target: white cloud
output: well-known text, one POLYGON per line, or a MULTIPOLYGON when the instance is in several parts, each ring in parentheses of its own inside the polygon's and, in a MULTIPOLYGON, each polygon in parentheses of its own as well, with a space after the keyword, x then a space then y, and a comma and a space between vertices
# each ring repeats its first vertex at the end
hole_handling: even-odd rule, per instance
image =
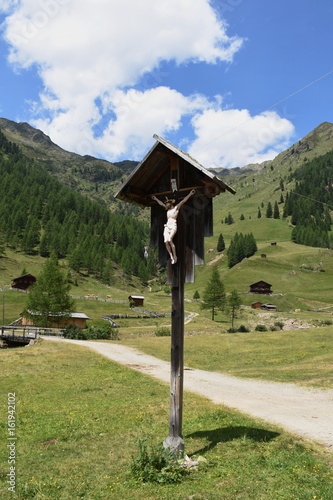
POLYGON ((182 124, 182 118, 186 115, 190 115, 206 108, 208 104, 207 99, 199 95, 187 97, 176 91, 166 87, 158 87, 144 92, 132 89, 127 92, 118 90, 112 97, 110 105, 114 111, 115 119, 110 121, 108 128, 99 140, 100 149, 105 152, 110 151, 113 156, 119 155, 126 147, 132 158, 140 158, 152 144, 152 134, 162 135, 179 129, 182 124))
POLYGON ((240 110, 234 109, 227 110, 212 108, 197 115, 191 120, 197 137, 191 146, 188 152, 208 168, 215 167, 241 167, 251 163, 258 163, 272 159, 280 152, 288 146, 294 133, 294 126, 290 121, 280 116, 275 111, 267 111, 252 117, 247 109, 240 110))
POLYGON ((150 0, 39 0, 0 0, 0 10, 9 10, 4 26, 4 36, 10 46, 9 62, 18 70, 33 67, 37 69, 44 86, 39 103, 32 103, 31 109, 35 114, 31 123, 49 135, 53 141, 68 150, 104 157, 112 161, 126 158, 139 160, 152 144, 152 135, 156 133, 163 136, 182 130, 184 119, 191 119, 196 138, 188 151, 206 166, 239 166, 273 157, 286 145, 294 130, 291 122, 270 111, 253 117, 247 110, 223 110, 221 97, 216 96, 213 101, 202 95, 185 95, 164 85, 165 76, 161 68, 161 61, 174 61, 178 65, 191 62, 212 64, 221 61, 230 62, 243 43, 241 38, 228 36, 226 25, 219 19, 208 0, 167 0, 158 2, 150 0), (140 82, 142 91, 134 87, 140 82))
POLYGON ((142 141, 146 144, 145 132, 151 137, 151 132, 162 133, 180 128, 182 114, 193 108, 193 101, 198 102, 197 96, 186 98, 177 91, 163 87, 163 75, 158 75, 160 88, 143 92, 127 89, 135 86, 143 75, 150 71, 158 71, 161 61, 214 63, 218 61, 230 62, 242 43, 240 37, 228 37, 224 23, 218 19, 208 0, 169 0, 164 2, 123 0, 35 0, 2 0, 2 9, 11 8, 4 24, 4 36, 10 46, 9 62, 17 69, 36 67, 44 85, 40 106, 34 102, 32 108, 42 110, 31 123, 40 128, 63 147, 80 152, 85 145, 89 145, 87 153, 104 155, 110 158, 126 154, 128 143, 137 144, 142 141), (127 123, 121 109, 131 101, 130 110, 131 123, 127 123), (101 138, 93 134, 94 126, 104 124, 101 138), (133 99, 142 99, 140 106, 133 105, 133 99), (101 101, 103 106, 98 105, 96 101, 101 101))
POLYGON ((0 13, 3 12, 7 12, 18 5, 19 0, 0 0, 0 13))

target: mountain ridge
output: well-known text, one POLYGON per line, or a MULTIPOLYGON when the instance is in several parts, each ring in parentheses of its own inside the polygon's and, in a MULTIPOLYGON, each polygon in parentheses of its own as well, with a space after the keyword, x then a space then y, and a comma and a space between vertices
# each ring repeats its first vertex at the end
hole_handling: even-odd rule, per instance
POLYGON ((103 200, 106 204, 110 200, 111 194, 107 188, 107 184, 121 178, 125 172, 120 167, 106 160, 93 157, 89 155, 83 156, 73 152, 68 152, 56 144, 45 134, 40 130, 35 128, 24 122, 18 123, 4 118, 0 118, 0 128, 8 140, 18 145, 25 156, 31 159, 46 171, 50 173, 67 186, 83 193, 94 199, 103 200), (99 187, 106 187, 98 196, 97 193, 99 187))
MULTIPOLYGON (((126 210, 126 214, 131 214, 133 209, 129 207, 124 208, 122 203, 117 200, 113 196, 124 180, 133 170, 139 162, 128 160, 112 163, 107 160, 87 155, 82 156, 73 152, 68 152, 53 142, 49 136, 25 122, 19 123, 0 117, 0 127, 7 139, 20 147, 24 155, 31 159, 67 186, 86 195, 91 198, 104 203, 112 210, 126 210)), ((242 167, 214 169, 210 170, 223 179, 226 183, 234 186, 248 177, 260 175, 268 168, 284 171, 291 170, 299 166, 305 161, 324 154, 333 149, 333 124, 327 121, 320 124, 301 139, 285 150, 280 153, 272 160, 256 164, 248 164, 242 167)))

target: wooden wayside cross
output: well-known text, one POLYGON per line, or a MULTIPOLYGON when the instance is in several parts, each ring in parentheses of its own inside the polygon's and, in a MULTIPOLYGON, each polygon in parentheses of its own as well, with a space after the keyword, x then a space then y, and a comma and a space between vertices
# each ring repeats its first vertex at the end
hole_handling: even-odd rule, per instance
POLYGON ((151 207, 151 246, 157 246, 159 250, 159 262, 167 263, 168 281, 172 288, 171 368, 169 436, 164 440, 164 446, 176 452, 184 451, 182 431, 184 353, 184 286, 186 282, 194 282, 194 267, 204 263, 204 237, 213 235, 213 219, 212 198, 225 190, 235 195, 235 191, 206 169, 190 156, 155 134, 156 143, 118 191, 115 196, 120 199, 144 207, 151 207), (167 200, 172 200, 173 207, 168 204, 167 200), (176 208, 176 212, 168 212, 176 208))

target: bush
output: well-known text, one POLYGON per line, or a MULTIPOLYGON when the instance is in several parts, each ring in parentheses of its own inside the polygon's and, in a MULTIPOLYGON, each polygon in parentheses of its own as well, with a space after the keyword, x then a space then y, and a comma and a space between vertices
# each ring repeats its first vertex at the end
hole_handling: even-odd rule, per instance
POLYGON ((257 326, 256 324, 255 331, 263 332, 267 331, 267 327, 266 326, 262 324, 258 324, 257 326))
POLYGON ((171 336, 171 333, 169 328, 165 327, 161 327, 156 330, 155 335, 161 337, 171 336))
POLYGON ((320 320, 319 326, 327 326, 332 325, 332 320, 322 320, 321 322, 320 320))
POLYGON ((284 323, 280 321, 276 321, 274 324, 276 327, 282 330, 283 330, 284 324, 284 323))
POLYGON ((229 333, 236 333, 237 331, 237 329, 233 327, 230 328, 226 331, 229 333))
POLYGON ((250 332, 250 329, 244 325, 240 325, 240 326, 237 331, 242 333, 245 332, 243 333, 247 332, 250 332))
POLYGON ((180 465, 178 462, 179 456, 173 453, 168 449, 163 448, 163 446, 155 447, 148 447, 145 441, 139 439, 139 451, 136 457, 132 456, 131 471, 135 479, 145 482, 154 482, 162 484, 179 483, 185 475, 188 474, 188 470, 180 465))
POLYGON ((82 329, 75 326, 69 326, 64 329, 63 338, 82 340, 86 340, 87 338, 87 333, 85 329, 82 329))
POLYGON ((66 338, 80 340, 119 340, 119 335, 117 330, 111 327, 109 323, 104 325, 96 327, 90 326, 84 330, 74 326, 70 326, 65 328, 63 336, 66 338))

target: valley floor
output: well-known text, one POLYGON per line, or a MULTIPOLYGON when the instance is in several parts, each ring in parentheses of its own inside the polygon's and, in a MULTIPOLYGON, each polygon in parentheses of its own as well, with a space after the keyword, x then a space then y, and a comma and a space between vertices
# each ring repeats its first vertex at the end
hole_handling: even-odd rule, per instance
MULTIPOLYGON (((333 453, 333 390, 324 390, 304 388, 291 384, 242 379, 212 372, 185 367, 184 382, 184 389, 208 398, 217 404, 222 404, 248 414, 276 424, 308 440, 316 441, 333 453)), ((170 383, 170 363, 145 354, 135 349, 120 344, 62 339, 51 337, 42 337, 49 340, 73 343, 87 347, 112 360, 128 367, 150 375, 165 382, 170 383)))

